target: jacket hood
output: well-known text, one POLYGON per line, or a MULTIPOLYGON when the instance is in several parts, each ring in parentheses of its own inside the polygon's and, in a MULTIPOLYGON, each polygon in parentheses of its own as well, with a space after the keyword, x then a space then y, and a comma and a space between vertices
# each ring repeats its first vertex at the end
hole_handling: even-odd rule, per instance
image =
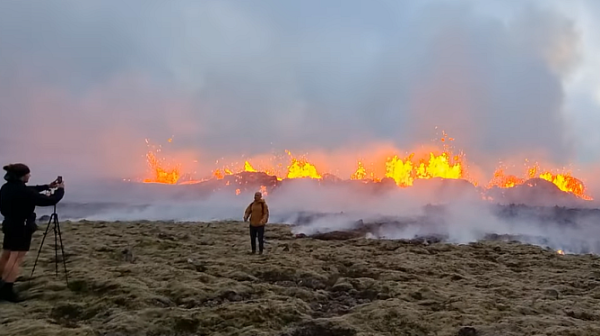
POLYGON ((14 174, 10 172, 8 172, 4 175, 4 179, 9 182, 24 182, 21 179, 14 174))

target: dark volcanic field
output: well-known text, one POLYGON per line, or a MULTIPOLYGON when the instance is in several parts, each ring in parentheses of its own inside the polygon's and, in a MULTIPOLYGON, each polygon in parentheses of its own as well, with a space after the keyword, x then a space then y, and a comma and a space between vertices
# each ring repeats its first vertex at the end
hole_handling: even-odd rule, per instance
MULTIPOLYGON (((405 241, 354 239, 333 241, 308 238, 295 239, 286 225, 269 225, 267 231, 267 255, 250 255, 246 224, 235 222, 185 224, 158 222, 121 223, 66 222, 61 225, 66 248, 70 285, 66 287, 62 271, 58 279, 54 274, 53 239, 47 240, 34 278, 28 279, 36 252, 28 254, 23 276, 15 287, 29 298, 20 304, 0 303, 0 335, 97 335, 114 336, 137 335, 280 335, 299 336, 320 335, 339 336, 362 335, 494 335, 600 335, 600 258, 592 255, 559 255, 554 251, 518 243, 491 241, 459 245, 405 241)), ((42 233, 38 231, 33 246, 37 249, 42 233)))

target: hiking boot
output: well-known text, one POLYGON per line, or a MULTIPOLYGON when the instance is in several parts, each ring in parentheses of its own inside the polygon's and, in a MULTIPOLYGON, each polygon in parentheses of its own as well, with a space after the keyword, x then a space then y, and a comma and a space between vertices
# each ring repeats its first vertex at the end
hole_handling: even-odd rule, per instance
POLYGON ((11 282, 10 284, 6 283, 0 289, 0 301, 5 301, 15 303, 22 301, 13 288, 13 284, 11 282))

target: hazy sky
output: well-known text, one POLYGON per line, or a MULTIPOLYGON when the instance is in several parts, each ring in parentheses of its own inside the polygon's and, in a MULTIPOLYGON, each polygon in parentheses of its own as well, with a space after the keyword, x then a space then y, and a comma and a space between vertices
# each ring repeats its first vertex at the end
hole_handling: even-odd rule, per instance
POLYGON ((124 175, 143 164, 144 138, 163 143, 174 134, 173 147, 211 161, 223 154, 256 154, 284 148, 306 152, 318 147, 330 151, 377 142, 388 142, 406 150, 437 137, 435 125, 447 131, 473 157, 502 159, 515 152, 546 156, 558 164, 600 161, 600 23, 600 2, 595 0, 477 1, 306 0, 302 1, 259 0, 93 1, 0 1, 0 161, 7 162, 23 161, 53 169, 68 169, 82 174, 101 171, 124 175))

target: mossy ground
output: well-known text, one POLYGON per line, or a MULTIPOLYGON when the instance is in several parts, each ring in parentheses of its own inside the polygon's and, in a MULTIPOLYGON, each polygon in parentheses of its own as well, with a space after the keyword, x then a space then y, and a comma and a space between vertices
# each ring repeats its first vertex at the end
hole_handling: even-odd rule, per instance
POLYGON ((474 329, 478 335, 600 335, 600 258, 593 256, 559 255, 552 251, 517 243, 483 242, 457 246, 446 244, 425 245, 412 242, 357 239, 334 241, 295 239, 286 225, 269 225, 266 231, 266 255, 250 255, 247 224, 230 222, 185 224, 160 222, 110 223, 91 222, 61 223, 69 273, 69 287, 65 283, 61 262, 59 277, 55 277, 53 236, 47 238, 33 278, 29 278, 44 227, 38 231, 16 288, 27 300, 18 304, 0 303, 0 335, 99 335, 114 336, 137 335, 287 335, 291 336, 412 335, 471 335, 474 329))

